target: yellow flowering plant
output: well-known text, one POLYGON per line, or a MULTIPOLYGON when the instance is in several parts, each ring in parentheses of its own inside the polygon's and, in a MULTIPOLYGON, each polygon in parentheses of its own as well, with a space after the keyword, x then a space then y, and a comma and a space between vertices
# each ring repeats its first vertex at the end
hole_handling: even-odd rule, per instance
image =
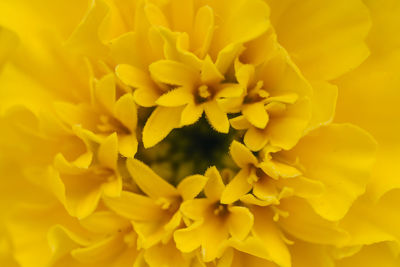
POLYGON ((82 267, 99 266, 122 267, 260 267, 302 267, 399 266, 400 216, 397 206, 400 200, 400 178, 397 174, 400 148, 400 114, 397 104, 400 100, 400 38, 400 2, 393 0, 304 0, 52 0, 1 0, 0 8, 0 265, 8 267, 82 267))

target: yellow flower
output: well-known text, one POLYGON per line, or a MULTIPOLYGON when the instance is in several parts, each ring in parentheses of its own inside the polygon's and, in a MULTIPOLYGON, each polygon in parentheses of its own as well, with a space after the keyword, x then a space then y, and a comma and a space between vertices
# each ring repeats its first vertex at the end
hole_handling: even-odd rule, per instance
POLYGON ((398 38, 400 6, 396 1, 352 0, 325 1, 319 0, 97 0, 83 1, 13 0, 0 3, 0 265, 28 267, 47 266, 175 267, 304 266, 397 266, 400 262, 395 250, 399 244, 399 183, 396 175, 398 154, 398 72, 400 59, 398 38))
POLYGON ((179 249, 184 252, 190 252, 201 246, 201 249, 204 261, 208 262, 215 259, 219 254, 229 237, 241 240, 245 239, 249 233, 253 225, 253 216, 248 208, 244 207, 224 204, 220 202, 221 195, 225 187, 221 176, 215 167, 212 167, 206 171, 205 176, 209 178, 204 188, 204 193, 206 198, 202 198, 187 200, 182 204, 181 209, 183 215, 193 221, 191 225, 184 229, 177 230, 174 235, 175 240, 179 249))

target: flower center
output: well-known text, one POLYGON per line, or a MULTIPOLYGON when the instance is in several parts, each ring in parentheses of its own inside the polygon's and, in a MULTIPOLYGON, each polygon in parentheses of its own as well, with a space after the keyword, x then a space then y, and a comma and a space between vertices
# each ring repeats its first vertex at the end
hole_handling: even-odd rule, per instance
POLYGON ((195 92, 195 103, 197 104, 201 104, 210 100, 214 97, 215 91, 215 89, 208 85, 207 85, 204 84, 197 87, 197 92, 195 92))
POLYGON ((189 175, 196 174, 203 174, 209 166, 215 166, 221 170, 225 168, 235 169, 236 167, 229 156, 229 147, 231 143, 237 136, 238 132, 231 128, 228 134, 224 134, 214 131, 203 116, 198 122, 193 125, 183 127, 178 129, 174 129, 164 140, 152 148, 146 149, 140 146, 136 157, 147 164, 159 175, 174 184, 178 184, 180 180, 189 175))

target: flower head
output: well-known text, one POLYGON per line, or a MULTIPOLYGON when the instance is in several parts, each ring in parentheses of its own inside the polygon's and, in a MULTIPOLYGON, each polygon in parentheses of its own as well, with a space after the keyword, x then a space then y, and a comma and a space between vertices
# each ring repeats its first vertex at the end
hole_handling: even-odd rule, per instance
MULTIPOLYGON (((356 103, 370 107, 368 80, 378 87, 383 77, 394 77, 380 57, 389 58, 380 47, 379 34, 388 31, 387 22, 374 1, 342 0, 331 2, 316 0, 299 1, 253 0, 92 0, 87 4, 82 1, 17 1, 0 4, 0 55, 0 166, 1 178, 0 265, 28 267, 45 266, 140 266, 144 267, 243 266, 354 266, 368 258, 369 251, 387 256, 388 261, 397 261, 384 242, 399 242, 396 227, 400 221, 393 206, 398 198, 395 179, 379 176, 387 162, 389 145, 377 148, 377 141, 363 129, 346 122, 347 116, 377 134, 380 146, 391 126, 379 131, 348 111, 356 103), (365 73, 376 75, 376 66, 382 69, 377 77, 367 77, 365 73), (338 122, 333 123, 338 98, 338 122), (352 86, 359 87, 368 89, 352 91, 352 86), (12 14, 20 14, 26 21, 20 19, 12 14)), ((383 38, 392 47, 389 64, 397 63, 397 42, 383 38)), ((395 9, 390 14, 396 18, 400 8, 395 9)))

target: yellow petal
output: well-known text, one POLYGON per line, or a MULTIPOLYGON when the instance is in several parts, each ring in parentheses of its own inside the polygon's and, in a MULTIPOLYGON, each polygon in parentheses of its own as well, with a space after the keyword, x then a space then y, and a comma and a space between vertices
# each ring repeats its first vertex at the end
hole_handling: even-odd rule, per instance
POLYGON ((275 202, 278 198, 278 191, 276 187, 276 185, 272 180, 267 177, 263 177, 255 183, 254 182, 253 189, 253 194, 259 199, 269 202, 275 202))
POLYGON ((215 64, 221 74, 226 74, 226 73, 231 66, 235 59, 243 49, 243 45, 240 43, 232 43, 227 46, 218 53, 218 56, 215 64))
POLYGON ((201 72, 201 79, 202 83, 209 84, 216 84, 220 82, 224 79, 224 76, 220 73, 215 64, 214 64, 209 56, 207 56, 204 61, 203 64, 201 72))
POLYGON ((335 266, 340 267, 362 266, 369 267, 377 266, 378 265, 384 267, 395 267, 400 265, 400 261, 397 255, 391 251, 389 244, 383 243, 380 243, 372 245, 363 247, 360 252, 350 257, 340 260, 335 263, 335 266))
POLYGON ((325 125, 331 122, 335 113, 337 94, 338 96, 338 88, 335 86, 327 82, 319 81, 320 82, 314 81, 316 82, 312 82, 313 92, 314 92, 311 100, 312 102, 312 114, 311 119, 309 123, 308 129, 312 130, 313 129, 321 125, 325 125))
POLYGON ((349 238, 348 233, 341 229, 336 222, 326 220, 313 211, 312 207, 303 200, 296 197, 293 197, 281 200, 280 208, 290 213, 288 217, 280 217, 278 223, 284 230, 295 237, 305 241, 314 243, 335 245, 339 246, 345 244, 349 238))
POLYGON ((218 104, 217 101, 213 100, 213 101, 206 102, 204 105, 204 109, 208 120, 212 127, 217 131, 223 133, 228 133, 229 131, 229 122, 227 114, 223 111, 222 110, 218 104))
POLYGON ((229 212, 228 225, 229 231, 232 237, 242 240, 246 238, 250 232, 253 226, 254 219, 253 215, 249 210, 249 209, 245 207, 234 206, 229 208, 229 212))
POLYGON ((86 16, 79 26, 74 32, 70 38, 67 42, 67 46, 73 50, 79 53, 97 58, 100 57, 105 57, 109 52, 109 48, 100 40, 99 31, 101 25, 109 11, 109 8, 105 1, 99 0, 95 1, 92 1, 92 4, 86 16))
POLYGON ((206 262, 212 261, 218 257, 220 257, 226 246, 227 245, 225 241, 228 239, 229 235, 228 229, 225 228, 227 227, 216 220, 214 221, 208 222, 203 225, 201 234, 202 240, 202 252, 203 260, 206 262))
POLYGON ((265 200, 262 200, 257 198, 252 194, 247 194, 240 198, 240 201, 247 204, 261 206, 261 207, 268 206, 272 204, 276 204, 275 205, 279 204, 279 202, 278 198, 274 197, 275 198, 269 198, 265 200))
POLYGON ((230 153, 232 157, 232 158, 237 165, 242 168, 248 168, 250 164, 251 165, 255 166, 258 164, 258 160, 254 155, 247 147, 240 143, 234 140, 231 145, 230 148, 230 153))
POLYGON ((135 88, 145 88, 149 90, 155 90, 153 89, 155 85, 152 81, 149 74, 148 74, 142 70, 133 66, 126 64, 120 64, 116 67, 115 72, 118 78, 124 83, 135 88))
POLYGON ((396 226, 399 224, 400 218, 397 211, 397 204, 399 200, 399 189, 393 189, 384 194, 377 203, 374 199, 369 199, 368 195, 364 195, 357 200, 342 220, 340 226, 350 233, 351 239, 348 245, 350 246, 357 245, 370 244, 387 241, 395 241, 397 244, 399 240, 399 228, 396 226))
POLYGON ((299 101, 292 105, 288 105, 286 112, 282 116, 271 118, 266 128, 266 134, 269 140, 271 145, 280 147, 284 149, 289 149, 293 147, 298 141, 302 135, 308 123, 311 116, 311 110, 310 112, 311 105, 309 100, 305 98, 299 101))
POLYGON ((190 263, 189 259, 185 258, 183 253, 177 249, 175 244, 172 240, 166 244, 159 244, 150 248, 145 250, 144 257, 149 266, 150 267, 157 267, 161 266, 170 267, 179 266, 184 267, 188 267, 190 263))
POLYGON ((159 105, 167 107, 176 107, 181 106, 193 101, 193 96, 189 89, 184 87, 179 87, 179 88, 169 91, 161 96, 157 99, 156 104, 159 105))
MULTIPOLYGON (((367 46, 364 42, 371 24, 368 10, 362 1, 354 0, 349 1, 343 0, 327 4, 314 0, 310 0, 296 7, 290 5, 285 9, 273 20, 273 24, 280 42, 291 54, 293 59, 304 73, 309 77, 315 79, 328 80, 333 79, 343 74, 356 67, 365 60, 369 53, 367 46)), ((279 2, 266 1, 271 4, 271 9, 281 5, 279 2)))
POLYGON ((199 73, 197 73, 195 69, 185 64, 178 62, 170 60, 160 60, 148 66, 152 76, 157 81, 172 85, 188 86, 192 86, 196 82, 199 77, 199 73))
POLYGON ((221 197, 222 192, 225 188, 225 186, 222 180, 222 178, 219 172, 215 166, 208 168, 205 174, 205 175, 208 179, 208 180, 205 186, 204 191, 207 198, 213 201, 218 201, 221 197))
POLYGON ((294 266, 320 267, 321 266, 336 266, 332 257, 332 256, 326 248, 326 246, 322 246, 319 244, 315 244, 296 239, 293 244, 290 248, 290 252, 292 257, 292 261, 294 266))
POLYGON ((284 178, 291 178, 296 177, 301 175, 301 172, 296 168, 287 164, 274 160, 267 160, 259 164, 259 167, 267 174, 271 177, 275 179, 284 178))
POLYGON ((291 266, 291 257, 288 249, 282 237, 281 231, 274 222, 272 218, 273 217, 269 209, 267 208, 254 207, 254 208, 250 210, 254 213, 254 225, 253 230, 254 236, 258 237, 263 243, 268 253, 262 258, 268 259, 274 262, 280 266, 291 266))
POLYGON ((148 148, 154 146, 167 136, 174 128, 178 128, 180 125, 180 118, 182 111, 182 107, 170 107, 172 108, 158 106, 147 120, 143 130, 143 143, 145 148, 148 148))
POLYGON ((214 30, 214 16, 213 9, 208 6, 204 6, 199 8, 196 15, 193 28, 193 41, 192 41, 194 48, 195 53, 200 57, 198 58, 204 58, 204 57, 208 51, 212 38, 214 30))
POLYGON ((213 200, 208 199, 204 198, 198 198, 194 199, 186 200, 186 201, 182 203, 180 209, 183 215, 189 218, 197 221, 201 221, 205 219, 205 217, 211 209, 213 204, 215 204, 215 201, 213 200))
POLYGON ((247 2, 237 1, 231 1, 229 4, 231 5, 229 9, 222 7, 226 10, 217 10, 222 13, 223 20, 215 32, 212 47, 215 56, 217 51, 225 47, 231 43, 243 43, 256 38, 265 32, 269 26, 269 7, 262 1, 252 0, 247 2))
POLYGON ((100 104, 104 106, 108 112, 113 112, 113 109, 116 98, 116 91, 114 74, 108 74, 100 79, 96 84, 95 89, 96 100, 100 102, 100 104))
POLYGON ((122 156, 130 158, 134 157, 135 153, 136 154, 138 146, 138 141, 135 135, 131 134, 127 135, 120 135, 122 134, 118 135, 118 144, 119 152, 122 156))
POLYGON ((114 257, 123 249, 124 245, 123 240, 121 236, 116 234, 106 238, 95 244, 91 246, 82 248, 77 248, 71 251, 71 255, 75 258, 84 263, 89 263, 95 260, 100 262, 114 257))
POLYGON ((3 66, 11 54, 12 54, 11 51, 16 48, 16 46, 18 42, 18 38, 16 34, 11 31, 6 29, 2 27, 0 27, 0 45, 1 43, 0 50, 0 70, 1 72, 3 66))
POLYGON ((230 119, 230 122, 233 128, 239 130, 249 129, 251 126, 251 125, 242 115, 234 118, 230 119))
POLYGON ((100 144, 97 157, 98 157, 99 162, 104 166, 109 168, 112 170, 116 170, 118 155, 118 139, 116 133, 113 133, 105 139, 103 143, 100 144))
POLYGON ((251 190, 252 186, 248 181, 249 174, 247 170, 242 169, 230 182, 226 187, 222 194, 221 199, 221 203, 227 204, 232 203, 239 199, 239 198, 243 196, 251 190))
POLYGON ((185 178, 181 181, 177 187, 178 192, 179 192, 183 199, 183 200, 187 200, 195 198, 203 189, 208 179, 207 177, 200 175, 193 175, 185 178))
POLYGON ((124 229, 130 226, 130 222, 123 218, 110 211, 97 211, 92 214, 84 219, 80 221, 80 224, 88 230, 96 233, 107 234, 112 233, 119 229, 124 229))
POLYGON ((235 98, 239 97, 243 94, 244 90, 243 86, 239 85, 240 84, 228 83, 224 83, 220 85, 218 89, 219 90, 216 95, 217 98, 235 98))
POLYGON ((176 247, 181 251, 185 253, 188 253, 193 251, 201 245, 201 240, 199 228, 202 226, 202 222, 198 222, 194 223, 190 226, 186 228, 175 231, 174 235, 174 239, 176 243, 176 247))
POLYGON ((162 11, 155 5, 151 3, 147 3, 144 8, 145 13, 148 20, 151 25, 156 26, 162 26, 168 28, 169 28, 169 23, 167 19, 164 15, 162 11))
POLYGON ((289 179, 281 179, 277 181, 277 184, 281 187, 287 187, 293 189, 293 194, 304 198, 310 198, 318 196, 320 196, 324 193, 325 189, 325 187, 323 183, 322 182, 310 179, 300 176, 301 177, 297 177, 289 179))
POLYGON ((140 188, 143 191, 152 198, 156 200, 159 198, 166 198, 175 196, 179 193, 175 188, 163 179, 156 174, 152 169, 145 164, 135 159, 128 159, 126 164, 129 172, 131 174, 132 178, 140 188))
POLYGON ((117 102, 115 103, 114 110, 115 116, 124 126, 128 128, 131 133, 134 134, 136 129, 137 119, 137 109, 132 95, 128 93, 119 98, 117 102))
POLYGON ((262 102, 258 102, 256 103, 244 105, 242 109, 242 113, 247 120, 256 127, 262 129, 264 129, 268 123, 269 117, 262 102))
POLYGON ((264 132, 264 131, 254 127, 252 127, 247 131, 246 132, 244 138, 244 142, 248 148, 252 150, 253 151, 258 151, 262 149, 268 142, 268 137, 264 132))
POLYGON ((182 112, 181 116, 181 120, 180 122, 182 126, 189 125, 196 123, 200 118, 202 115, 204 110, 203 105, 197 105, 193 103, 190 103, 186 105, 182 112))
POLYGON ((302 165, 305 169, 304 175, 309 178, 320 181, 324 184, 326 189, 324 194, 316 198, 309 199, 310 203, 318 214, 327 219, 333 220, 337 220, 343 217, 355 199, 364 192, 374 160, 376 148, 376 144, 369 134, 362 130, 354 126, 347 124, 340 125, 336 124, 331 124, 333 125, 321 127, 312 132, 301 140, 294 150, 302 165))
POLYGON ((125 191, 122 191, 121 196, 117 198, 113 198, 105 197, 104 201, 107 207, 108 207, 119 215, 131 220, 140 221, 147 221, 156 220, 162 216, 162 211, 159 205, 156 204, 155 201, 148 197, 141 195, 125 191))

